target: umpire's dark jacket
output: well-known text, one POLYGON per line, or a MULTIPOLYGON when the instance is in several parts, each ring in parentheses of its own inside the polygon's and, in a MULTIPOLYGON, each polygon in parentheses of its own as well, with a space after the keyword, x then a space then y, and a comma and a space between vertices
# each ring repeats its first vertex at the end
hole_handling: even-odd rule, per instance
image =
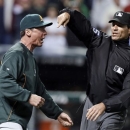
POLYGON ((80 13, 76 11, 70 11, 69 9, 65 9, 60 12, 67 12, 71 15, 70 20, 68 24, 68 26, 71 30, 85 45, 88 49, 87 54, 87 62, 88 60, 87 67, 88 72, 87 81, 87 94, 93 104, 96 104, 102 102, 105 104, 106 108, 106 112, 110 112, 121 111, 128 108, 130 105, 130 54, 129 39, 117 41, 113 41, 111 38, 107 36, 102 32, 92 27, 89 21, 80 13))
POLYGON ((21 43, 17 43, 7 51, 2 60, 2 62, 0 70, 0 123, 2 123, 8 121, 14 122, 18 123, 22 125, 23 129, 26 129, 27 124, 30 118, 32 111, 32 106, 28 102, 29 99, 31 94, 36 94, 45 98, 45 104, 40 108, 42 112, 48 116, 50 118, 57 119, 57 118, 62 111, 53 101, 51 97, 49 95, 44 86, 40 80, 38 73, 38 68, 32 53, 21 43))

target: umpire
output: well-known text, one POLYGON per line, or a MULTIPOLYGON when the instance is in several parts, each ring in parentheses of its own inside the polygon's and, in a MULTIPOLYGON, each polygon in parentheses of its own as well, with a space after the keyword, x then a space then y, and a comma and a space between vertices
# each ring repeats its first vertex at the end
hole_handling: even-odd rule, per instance
POLYGON ((65 7, 60 13, 57 19, 58 21, 58 27, 62 26, 60 25, 67 26, 78 38, 78 39, 82 41, 88 49, 87 54, 87 78, 86 80, 87 82, 86 92, 88 97, 87 98, 84 107, 81 124, 80 130, 120 130, 123 128, 127 113, 127 110, 130 105, 130 47, 129 43, 130 27, 130 14, 122 11, 115 12, 113 19, 108 22, 111 23, 111 36, 107 36, 103 31, 98 30, 91 25, 90 21, 85 18, 81 13, 75 10, 71 10, 65 7))

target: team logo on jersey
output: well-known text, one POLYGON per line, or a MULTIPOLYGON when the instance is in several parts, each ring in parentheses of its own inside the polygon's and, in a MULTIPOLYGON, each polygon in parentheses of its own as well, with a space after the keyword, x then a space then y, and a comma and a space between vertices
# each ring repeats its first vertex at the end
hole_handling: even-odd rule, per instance
POLYGON ((122 17, 123 15, 123 13, 122 12, 118 12, 117 11, 116 16, 122 17))
POLYGON ((117 73, 121 75, 123 74, 124 70, 124 69, 116 65, 115 65, 113 70, 117 73))

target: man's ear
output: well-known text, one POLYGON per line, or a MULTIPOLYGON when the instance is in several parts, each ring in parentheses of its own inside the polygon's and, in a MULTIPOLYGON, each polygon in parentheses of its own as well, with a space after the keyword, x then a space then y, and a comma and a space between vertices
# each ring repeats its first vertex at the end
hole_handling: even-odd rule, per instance
POLYGON ((30 29, 26 29, 25 32, 25 36, 26 34, 29 38, 31 35, 31 30, 30 29))

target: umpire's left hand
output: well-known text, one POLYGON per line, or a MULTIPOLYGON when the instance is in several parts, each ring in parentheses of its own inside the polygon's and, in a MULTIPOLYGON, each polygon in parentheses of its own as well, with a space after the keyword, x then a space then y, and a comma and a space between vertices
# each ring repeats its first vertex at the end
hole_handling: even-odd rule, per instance
POLYGON ((88 110, 87 114, 86 115, 87 119, 90 120, 95 121, 100 115, 104 113, 106 108, 104 104, 105 103, 100 103, 98 104, 97 104, 93 106, 89 109, 88 110))

